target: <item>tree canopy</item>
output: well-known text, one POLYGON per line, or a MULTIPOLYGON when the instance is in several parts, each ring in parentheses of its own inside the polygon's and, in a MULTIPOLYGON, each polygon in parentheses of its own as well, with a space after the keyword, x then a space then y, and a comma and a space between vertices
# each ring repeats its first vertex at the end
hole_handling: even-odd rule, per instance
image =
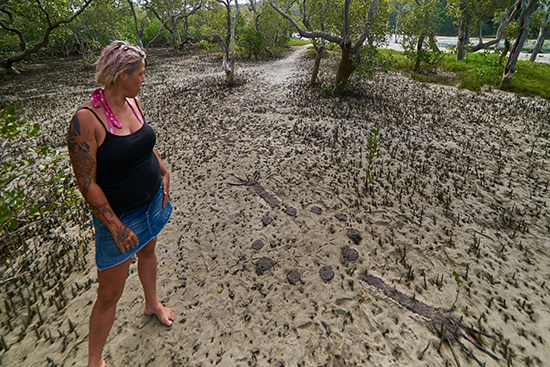
POLYGON ((435 60, 437 54, 436 35, 458 35, 456 51, 457 60, 464 58, 467 53, 499 45, 502 38, 505 42, 504 58, 509 50, 526 36, 537 38, 531 60, 536 60, 538 53, 543 52, 544 40, 548 37, 550 20, 548 0, 538 0, 533 3, 522 0, 281 0, 241 0, 239 9, 235 0, 0 0, 0 67, 15 72, 18 63, 41 51, 66 55, 73 53, 80 53, 85 63, 93 62, 100 49, 115 39, 127 40, 145 49, 151 44, 170 45, 177 51, 185 44, 200 44, 205 47, 212 47, 217 41, 216 34, 226 47, 229 61, 229 49, 234 46, 241 53, 257 56, 262 52, 272 53, 272 49, 287 42, 292 32, 311 41, 317 54, 311 82, 315 82, 317 68, 327 45, 332 43, 341 49, 342 55, 333 86, 338 90, 345 89, 349 79, 363 59, 373 64, 376 47, 388 41, 391 33, 417 61, 415 68, 419 67, 419 61, 429 62, 435 60), (479 39, 478 44, 471 47, 470 40, 476 33, 479 39), (525 17, 525 11, 532 12, 532 21, 525 17), (519 24, 522 28, 522 38, 517 38, 519 24), (486 41, 486 35, 497 37, 491 41, 486 41))

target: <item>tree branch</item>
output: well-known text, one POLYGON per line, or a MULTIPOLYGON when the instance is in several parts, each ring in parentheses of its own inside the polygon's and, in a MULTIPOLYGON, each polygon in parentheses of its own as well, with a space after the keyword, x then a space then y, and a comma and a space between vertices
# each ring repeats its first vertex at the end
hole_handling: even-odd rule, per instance
POLYGON ((240 12, 239 3, 238 5, 238 0, 235 0, 236 10, 236 11, 233 18, 231 29, 231 63, 230 68, 231 66, 231 71, 234 71, 235 57, 235 29, 238 16, 240 12))
MULTIPOLYGON (((33 47, 20 52, 17 54, 9 57, 0 61, 0 65, 6 69, 11 69, 13 64, 22 60, 29 55, 38 52, 42 47, 46 47, 49 42, 49 36, 52 31, 57 28, 63 24, 67 24, 71 22, 85 10, 94 0, 86 0, 84 4, 77 10, 73 14, 70 18, 66 19, 60 20, 54 23, 49 23, 49 27, 45 31, 42 41, 37 44, 33 47)), ((41 8, 39 0, 37 2, 41 8)), ((49 16, 48 14, 48 22, 49 20, 49 16)))
POLYGON ((9 23, 7 25, 0 21, 0 26, 6 30, 11 32, 16 33, 19 38, 20 42, 20 51, 24 51, 26 48, 26 42, 23 34, 20 30, 11 27, 13 23, 13 15, 8 11, 4 9, 0 9, 0 11, 1 11, 8 15, 9 19, 9 23))
POLYGON ((365 29, 357 41, 357 42, 353 48, 353 52, 357 52, 364 42, 370 33, 371 28, 374 23, 374 17, 375 17, 378 10, 378 0, 372 0, 372 1, 369 7, 368 16, 368 23, 365 29))
POLYGON ((309 39, 314 38, 322 38, 326 40, 340 45, 343 41, 342 37, 335 36, 329 33, 320 31, 304 31, 291 16, 284 12, 279 7, 274 4, 273 0, 269 0, 271 6, 282 16, 290 22, 291 22, 301 36, 309 39))
POLYGON ((39 8, 40 8, 45 15, 49 26, 51 27, 51 22, 49 14, 43 7, 40 1, 41 0, 36 0, 37 3, 39 8))
MULTIPOLYGON (((162 30, 170 20, 171 19, 170 17, 165 21, 163 22, 161 26, 160 26, 158 31, 156 35, 149 41, 145 47, 146 51, 148 49, 149 45, 153 42, 159 37, 162 30)), ((156 12, 155 13, 156 15, 156 12)), ((157 16, 158 18, 158 15, 157 16)))
POLYGON ((140 32, 141 36, 142 35, 144 34, 144 30, 147 18, 147 14, 146 12, 142 22, 140 32))
POLYGON ((228 62, 229 54, 229 50, 227 45, 216 32, 212 34, 213 37, 218 43, 222 49, 224 53, 222 64, 222 69, 223 69, 225 73, 229 74, 230 71, 230 67, 228 62))
POLYGON ((349 42, 350 28, 350 12, 351 0, 345 0, 344 11, 344 27, 343 32, 344 42, 349 42))
POLYGON ((228 44, 230 40, 231 24, 231 15, 230 17, 231 12, 230 3, 233 0, 215 0, 219 3, 224 5, 226 9, 227 14, 226 21, 227 29, 227 33, 225 39, 225 44, 228 44))
MULTIPOLYGON (((203 7, 203 1, 200 1, 198 5, 197 5, 190 11, 184 15, 184 9, 177 14, 171 15, 165 20, 160 16, 154 7, 150 6, 147 7, 148 12, 150 10, 161 23, 161 25, 156 35, 149 41, 145 47, 147 49, 151 43, 155 41, 159 37, 161 32, 163 28, 172 34, 173 31, 167 24, 173 19, 177 20, 181 18, 186 18, 194 14, 203 7)), ((189 33, 186 28, 187 33, 189 33)))
POLYGON ((134 20, 134 24, 137 32, 137 27, 138 21, 137 17, 133 4, 132 0, 127 0, 127 1, 130 6, 134 20))
MULTIPOLYGON (((161 29, 163 27, 168 31, 171 33, 172 33, 172 29, 171 29, 167 26, 167 22, 170 21, 171 18, 170 17, 165 21, 161 18, 154 8, 150 8, 153 13, 157 18, 161 23, 162 21, 162 25, 161 29)), ((148 9, 149 11, 149 8, 148 9)))
POLYGON ((522 10, 519 20, 518 28, 519 32, 505 67, 503 77, 500 88, 505 90, 509 88, 516 70, 516 63, 524 43, 528 36, 530 19, 537 6, 538 0, 530 0, 528 4, 522 10))

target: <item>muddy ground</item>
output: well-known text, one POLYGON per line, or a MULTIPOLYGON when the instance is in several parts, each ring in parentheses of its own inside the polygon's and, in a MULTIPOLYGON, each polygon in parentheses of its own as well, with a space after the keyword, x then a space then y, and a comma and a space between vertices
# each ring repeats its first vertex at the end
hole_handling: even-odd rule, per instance
MULTIPOLYGON (((526 365, 544 366, 550 359, 550 193, 549 101, 497 91, 475 93, 450 86, 421 84, 394 72, 354 85, 350 92, 340 96, 324 93, 320 83, 331 83, 332 64, 325 62, 319 85, 308 87, 310 60, 304 47, 292 49, 280 59, 239 60, 238 86, 225 85, 218 57, 206 54, 174 54, 156 49, 150 52, 145 85, 140 95, 146 117, 157 133, 157 149, 171 173, 171 200, 176 210, 159 239, 159 298, 176 311, 176 322, 169 330, 142 313, 143 300, 135 263, 132 267, 104 353, 108 366, 413 366, 443 366, 456 364, 448 344, 438 352, 439 337, 427 319, 403 307, 363 280, 365 275, 375 275, 391 287, 432 307, 450 308, 456 298, 455 318, 492 336, 469 335, 499 359, 492 358, 462 338, 463 343, 487 366, 526 365), (374 127, 380 129, 380 154, 369 166, 367 141, 374 127), (259 171, 258 184, 266 191, 261 198, 256 186, 229 186, 259 171), (453 270, 464 280, 458 296, 453 270), (321 279, 329 266, 334 274, 332 280, 321 279), (375 173, 371 184, 363 181, 369 172, 375 173), (348 257, 350 247, 359 258, 348 257), (299 272, 300 280, 286 277, 299 272)), ((91 227, 87 221, 66 224, 30 242, 36 248, 58 252, 49 260, 37 255, 25 278, 1 283, 0 332, 8 348, 0 351, 0 364, 8 366, 86 365, 88 320, 97 287, 91 227), (79 263, 75 269, 58 271, 52 264, 79 263)), ((2 100, 19 104, 44 127, 44 143, 63 150, 69 118, 94 90, 93 70, 84 68, 78 58, 38 60, 19 76, 0 75, 2 100)), ((463 366, 477 363, 456 341, 453 348, 463 366)), ((15 268, 2 263, 3 275, 15 268)))

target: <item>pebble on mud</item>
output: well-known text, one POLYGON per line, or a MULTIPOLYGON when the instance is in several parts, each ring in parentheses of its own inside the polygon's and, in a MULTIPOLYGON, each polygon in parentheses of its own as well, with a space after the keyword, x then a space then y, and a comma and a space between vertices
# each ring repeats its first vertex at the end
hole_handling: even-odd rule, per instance
POLYGON ((310 211, 315 214, 321 215, 322 214, 322 210, 321 208, 317 206, 313 206, 310 211))
POLYGON ((257 261, 255 266, 256 270, 257 275, 261 275, 272 268, 274 264, 273 260, 268 257, 263 257, 257 261))
POLYGON ((264 244, 263 240, 259 239, 255 241, 254 241, 252 245, 252 248, 256 250, 259 250, 263 248, 264 244))
POLYGON ((347 235, 356 245, 359 244, 362 239, 361 234, 358 229, 350 229, 347 231, 347 235))
POLYGON ((286 209, 285 213, 290 216, 295 217, 296 217, 297 213, 297 210, 295 209, 296 208, 290 207, 286 209))
POLYGON ((342 249, 342 255, 345 261, 349 262, 354 261, 358 259, 358 253, 355 249, 348 247, 342 249))
POLYGON ((345 221, 344 222, 348 220, 347 215, 343 213, 337 213, 336 215, 335 213, 335 218, 341 221, 345 221))
POLYGON ((264 226, 266 226, 270 224, 271 222, 272 224, 273 219, 269 216, 265 216, 262 218, 262 222, 264 226))
POLYGON ((288 269, 286 272, 286 276, 289 283, 294 285, 298 283, 298 282, 302 282, 301 279, 301 275, 299 271, 295 269, 288 269))
POLYGON ((319 270, 319 274, 322 279, 327 282, 328 281, 329 281, 334 277, 334 273, 331 266, 324 266, 319 270))

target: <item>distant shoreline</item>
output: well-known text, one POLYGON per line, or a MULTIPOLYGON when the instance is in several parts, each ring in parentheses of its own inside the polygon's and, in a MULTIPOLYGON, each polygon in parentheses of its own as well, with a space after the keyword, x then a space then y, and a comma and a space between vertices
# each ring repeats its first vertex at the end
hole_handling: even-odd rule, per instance
MULTIPOLYGON (((456 45, 457 41, 457 37, 447 36, 436 36, 437 43, 438 47, 443 48, 448 48, 456 45)), ((394 41, 394 36, 389 37, 388 44, 384 47, 398 51, 403 51, 401 44, 394 41)), ((537 56, 537 62, 543 63, 550 64, 550 53, 539 53, 537 56)), ((530 53, 522 52, 519 58, 521 60, 529 60, 530 56, 530 53)), ((471 38, 470 45, 476 45, 478 41, 478 38, 471 38)), ((495 39, 494 37, 490 38, 483 38, 483 42, 488 42, 495 39)))

